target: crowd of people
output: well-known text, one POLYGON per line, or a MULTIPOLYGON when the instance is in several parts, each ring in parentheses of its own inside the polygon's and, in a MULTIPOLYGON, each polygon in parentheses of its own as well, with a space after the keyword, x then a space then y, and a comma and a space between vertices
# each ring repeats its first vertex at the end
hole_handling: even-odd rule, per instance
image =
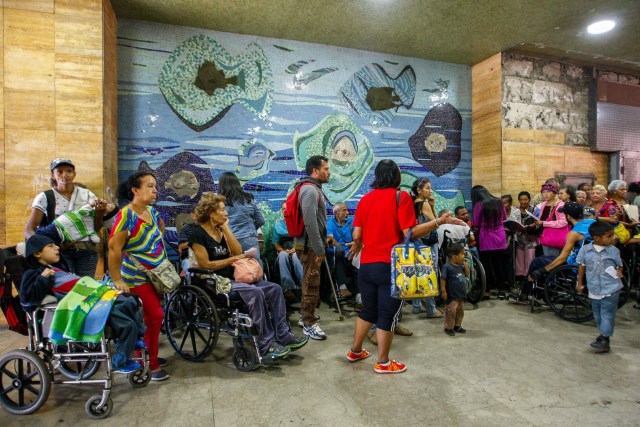
MULTIPOLYGON (((412 300, 412 313, 430 318, 444 318, 443 332, 450 336, 467 332, 462 326, 469 268, 465 258, 465 248, 478 253, 488 278, 485 299, 503 298, 514 288, 521 287, 520 299, 525 299, 534 282, 559 265, 569 262, 579 266, 578 290, 582 292, 586 281, 600 335, 591 346, 597 351, 608 351, 615 318, 615 304, 620 290, 621 264, 613 235, 635 235, 640 198, 638 182, 632 184, 637 197, 630 198, 626 182, 614 179, 606 189, 600 185, 561 186, 555 178, 548 179, 533 198, 527 190, 519 193, 514 207, 512 195, 494 196, 481 184, 471 188, 471 212, 464 206, 437 212, 429 178, 416 179, 409 193, 400 190, 401 171, 393 160, 380 160, 375 169, 371 190, 361 198, 352 216, 345 202, 332 205, 333 216, 328 219, 326 199, 321 187, 330 179, 329 159, 315 155, 306 162, 306 176, 294 183, 305 231, 299 236, 291 236, 284 219, 274 223, 272 240, 279 272, 279 284, 262 279, 247 284, 234 278, 234 263, 250 257, 263 264, 258 252, 260 229, 266 222, 251 193, 245 191, 235 173, 221 174, 217 193, 204 193, 192 211, 193 224, 187 224, 180 229, 179 249, 191 254, 182 265, 206 268, 231 281, 230 294, 244 301, 256 326, 260 353, 279 359, 313 341, 327 339, 316 312, 319 303, 323 265, 330 266, 341 298, 351 298, 357 315, 352 345, 346 356, 351 363, 365 359, 373 354, 362 347, 366 338, 378 346, 375 373, 404 373, 406 365, 389 357, 394 334, 412 335, 400 325, 403 301, 390 297, 391 248, 410 235, 437 254, 448 237, 462 243, 447 244, 440 276, 440 291, 445 313, 438 309, 434 298, 412 300), (291 332, 285 302, 292 296, 300 299, 300 337, 291 332), (607 277, 597 265, 611 267, 616 271, 607 277)), ((35 197, 25 231, 27 246, 35 260, 63 260, 66 271, 78 277, 95 275, 97 256, 93 246, 95 232, 107 221, 110 229, 108 245, 108 271, 112 285, 118 291, 134 294, 143 301, 144 327, 136 329, 143 333, 154 381, 167 380, 166 359, 158 357, 158 344, 163 318, 162 300, 146 273, 167 260, 164 238, 165 225, 154 205, 157 198, 157 180, 151 172, 135 172, 117 188, 120 207, 99 199, 90 191, 75 183, 75 166, 70 159, 55 159, 51 164, 52 188, 35 197), (44 250, 51 245, 61 248, 51 255, 44 250)), ((47 278, 58 272, 36 261, 37 273, 47 278)), ((127 338, 127 349, 132 349, 137 336, 127 338)), ((131 368, 126 360, 119 360, 115 367, 131 368)), ((627 240, 631 243, 640 241, 639 236, 627 240)), ((288 204, 282 203, 282 211, 285 215, 288 204)), ((54 279, 46 281, 51 291, 54 279)))

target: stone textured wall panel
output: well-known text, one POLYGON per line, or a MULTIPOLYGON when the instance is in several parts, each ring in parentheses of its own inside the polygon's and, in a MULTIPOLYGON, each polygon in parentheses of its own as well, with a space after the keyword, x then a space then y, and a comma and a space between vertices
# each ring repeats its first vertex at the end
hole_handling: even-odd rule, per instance
POLYGON ((506 54, 503 60, 504 67, 503 90, 503 128, 529 129, 540 131, 556 131, 566 135, 563 142, 568 145, 588 145, 588 105, 590 74, 585 68, 540 58, 527 57, 522 55, 506 54))
POLYGON ((510 58, 504 61, 503 68, 504 74, 507 76, 515 76, 527 78, 531 78, 533 71, 533 61, 529 60, 521 60, 514 58, 510 58))

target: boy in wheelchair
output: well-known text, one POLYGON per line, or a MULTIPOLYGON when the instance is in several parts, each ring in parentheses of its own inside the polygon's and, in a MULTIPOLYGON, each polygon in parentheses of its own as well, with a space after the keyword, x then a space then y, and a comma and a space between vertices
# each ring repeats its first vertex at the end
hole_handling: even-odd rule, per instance
MULTIPOLYGON (((20 298, 22 306, 28 311, 38 306, 47 295, 54 295, 59 302, 72 291, 79 292, 74 287, 83 279, 65 271, 65 266, 60 257, 60 250, 54 241, 45 236, 37 234, 29 238, 26 243, 25 256, 29 269, 24 272, 20 288, 20 298)), ((112 328, 116 341, 116 349, 112 357, 112 364, 114 371, 124 373, 134 372, 141 368, 141 363, 129 359, 134 350, 144 348, 144 342, 141 338, 144 334, 145 327, 138 314, 138 303, 135 298, 119 294, 112 304, 107 320, 108 325, 112 328)), ((94 306, 104 301, 101 293, 94 306)), ((83 302, 86 305, 90 304, 88 295, 83 302)))

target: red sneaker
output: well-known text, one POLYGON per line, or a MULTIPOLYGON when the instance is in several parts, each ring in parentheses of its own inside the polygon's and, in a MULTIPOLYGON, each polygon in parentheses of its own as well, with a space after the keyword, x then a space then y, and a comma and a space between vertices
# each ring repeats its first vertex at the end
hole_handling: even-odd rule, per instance
POLYGON ((401 373, 406 371, 406 365, 401 363, 391 359, 389 365, 381 365, 380 363, 376 363, 374 367, 374 372, 381 374, 392 374, 401 373))
POLYGON ((371 354, 371 353, 365 349, 362 349, 360 353, 354 353, 354 352, 350 350, 346 356, 347 360, 351 362, 355 362, 366 358, 372 355, 371 354))

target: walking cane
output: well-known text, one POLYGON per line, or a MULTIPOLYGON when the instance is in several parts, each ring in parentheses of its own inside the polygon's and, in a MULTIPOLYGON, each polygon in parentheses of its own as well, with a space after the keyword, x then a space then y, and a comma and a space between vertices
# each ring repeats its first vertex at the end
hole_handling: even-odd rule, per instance
POLYGON ((344 319, 338 299, 335 286, 332 278, 330 269, 327 261, 326 256, 322 258, 327 271, 332 291, 339 315, 339 320, 343 322, 344 319))

